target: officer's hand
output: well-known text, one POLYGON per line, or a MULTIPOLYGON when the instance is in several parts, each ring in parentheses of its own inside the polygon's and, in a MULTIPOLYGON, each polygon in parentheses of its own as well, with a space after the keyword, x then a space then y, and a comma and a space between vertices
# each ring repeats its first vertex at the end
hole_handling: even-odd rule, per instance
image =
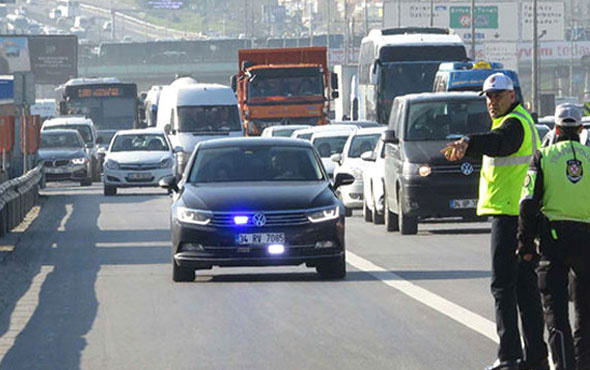
POLYGON ((465 155, 468 146, 468 142, 462 139, 451 143, 450 143, 444 148, 440 152, 444 155, 447 160, 452 161, 456 161, 462 159, 465 155))

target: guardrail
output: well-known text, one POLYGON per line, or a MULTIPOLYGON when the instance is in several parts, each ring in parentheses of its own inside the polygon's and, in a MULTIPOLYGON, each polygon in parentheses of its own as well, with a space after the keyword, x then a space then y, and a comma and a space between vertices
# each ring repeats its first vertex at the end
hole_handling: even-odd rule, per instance
POLYGON ((6 181, 0 184, 0 237, 4 235, 20 224, 28 212, 34 205, 38 199, 38 191, 43 174, 43 165, 39 164, 38 166, 28 172, 23 176, 6 181))

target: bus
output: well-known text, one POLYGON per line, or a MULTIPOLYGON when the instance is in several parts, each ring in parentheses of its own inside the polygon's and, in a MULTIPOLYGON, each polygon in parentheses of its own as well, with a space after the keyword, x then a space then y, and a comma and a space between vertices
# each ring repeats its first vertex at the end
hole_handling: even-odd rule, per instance
POLYGON ((460 61, 468 60, 463 40, 449 29, 433 28, 408 27, 378 30, 372 29, 367 36, 362 39, 359 58, 358 71, 358 84, 359 120, 373 120, 387 125, 392 102, 395 97, 411 93, 427 92, 432 90, 435 75, 441 62, 460 61))
POLYGON ((133 83, 122 83, 118 78, 79 78, 71 79, 56 89, 56 100, 59 105, 59 111, 61 115, 82 115, 91 118, 98 132, 97 141, 107 145, 111 138, 117 130, 139 128, 137 86, 133 83))

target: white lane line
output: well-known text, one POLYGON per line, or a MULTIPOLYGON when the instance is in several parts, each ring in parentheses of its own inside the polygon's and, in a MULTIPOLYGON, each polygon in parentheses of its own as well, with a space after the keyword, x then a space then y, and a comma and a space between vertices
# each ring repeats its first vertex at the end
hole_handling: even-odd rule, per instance
POLYGON ((157 241, 133 241, 131 242, 97 242, 95 246, 100 248, 123 247, 161 247, 165 246, 166 247, 170 246, 170 242, 162 241, 163 242, 157 241))
POLYGON ((73 211, 73 205, 71 204, 67 204, 66 206, 65 204, 66 212, 66 213, 61 221, 59 228, 58 226, 58 231, 65 231, 65 226, 67 222, 71 216, 73 211))
POLYGON ((24 329, 33 315, 39 303, 39 295, 44 282, 49 274, 54 270, 54 266, 42 266, 40 271, 34 278, 29 289, 20 299, 17 303, 11 315, 8 329, 5 334, 0 337, 0 359, 2 359, 14 344, 17 337, 24 329))
POLYGON ((346 258, 347 263, 364 272, 368 273, 389 286, 439 312, 495 342, 498 343, 495 323, 454 303, 443 298, 402 278, 402 277, 379 266, 351 252, 346 251, 346 258))

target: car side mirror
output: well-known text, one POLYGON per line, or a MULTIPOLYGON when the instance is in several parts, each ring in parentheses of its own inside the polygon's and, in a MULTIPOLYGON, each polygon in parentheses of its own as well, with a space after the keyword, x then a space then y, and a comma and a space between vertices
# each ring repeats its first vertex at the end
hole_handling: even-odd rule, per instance
POLYGON ((361 159, 365 161, 375 162, 376 160, 377 159, 373 156, 373 152, 372 151, 368 151, 361 154, 361 159))
POLYGON ((331 160, 331 161, 335 162, 339 164, 341 164, 342 160, 342 155, 338 153, 334 154, 332 154, 330 158, 331 160))
POLYGON ((333 188, 336 189, 340 187, 341 186, 348 185, 352 184, 355 180, 355 177, 351 174, 343 172, 341 173, 337 173, 333 184, 333 188))
POLYGON ((162 188, 176 192, 180 191, 179 190, 176 178, 175 176, 169 176, 162 178, 159 182, 159 186, 162 188))
POLYGON ((333 72, 330 74, 331 80, 331 88, 334 90, 338 90, 338 77, 337 73, 333 72))
POLYGON ((337 99, 339 96, 339 92, 337 91, 332 91, 331 94, 332 99, 337 99))
POLYGON ((393 144, 397 144, 399 143, 399 139, 396 137, 395 130, 385 130, 383 134, 383 142, 386 143, 393 144))
POLYGON ((179 153, 183 151, 183 148, 179 146, 176 146, 174 149, 174 153, 179 153))
POLYGON ((233 93, 237 92, 237 77, 236 75, 232 75, 230 81, 232 90, 235 92, 233 93))

